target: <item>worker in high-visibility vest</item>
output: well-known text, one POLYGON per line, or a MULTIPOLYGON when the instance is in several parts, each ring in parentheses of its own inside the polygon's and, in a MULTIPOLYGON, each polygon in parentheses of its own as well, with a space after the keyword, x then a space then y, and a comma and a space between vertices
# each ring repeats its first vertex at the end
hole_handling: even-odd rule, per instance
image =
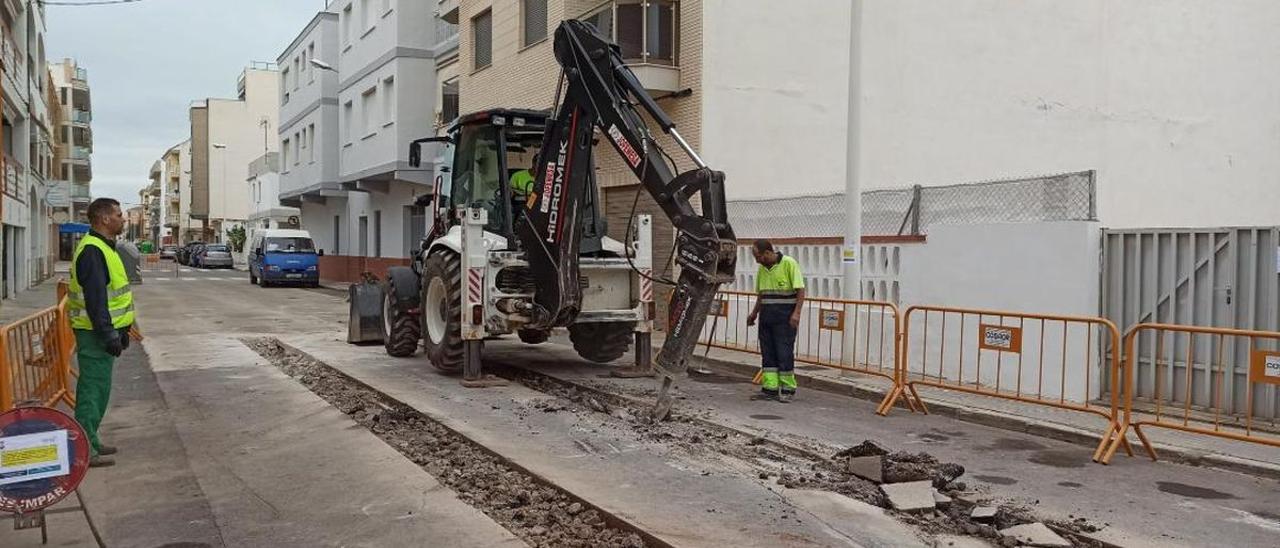
POLYGON ((109 456, 117 452, 116 448, 102 443, 98 432, 109 401, 114 360, 129 346, 129 329, 134 323, 134 305, 128 274, 116 249, 116 239, 123 230, 125 221, 118 201, 108 198, 97 198, 88 207, 91 231, 80 240, 73 254, 68 301, 68 312, 76 341, 79 375, 77 383, 75 417, 87 434, 91 448, 90 467, 107 466, 115 463, 109 456))
POLYGON ((509 180, 509 185, 512 191, 513 199, 523 201, 527 196, 533 192, 535 179, 531 172, 537 168, 538 154, 533 154, 530 168, 518 170, 512 174, 509 180))
POLYGON ((805 296, 805 283, 798 262, 775 249, 770 241, 762 239, 754 241, 753 254, 759 265, 756 281, 757 295, 756 303, 748 317, 748 326, 754 325, 759 318, 758 335, 762 357, 762 372, 761 393, 754 399, 775 399, 784 403, 789 402, 796 392, 797 384, 794 372, 794 361, 795 342, 805 296))

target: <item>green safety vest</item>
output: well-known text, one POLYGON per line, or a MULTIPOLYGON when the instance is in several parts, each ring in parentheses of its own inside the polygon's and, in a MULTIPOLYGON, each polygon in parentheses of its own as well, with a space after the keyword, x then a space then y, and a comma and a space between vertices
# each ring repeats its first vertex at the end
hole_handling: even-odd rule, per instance
POLYGON ((797 299, 799 289, 803 289, 806 286, 798 264, 791 256, 782 255, 777 263, 769 267, 760 264, 757 272, 756 287, 761 303, 765 305, 778 304, 794 305, 797 299))
POLYGON ((534 178, 529 171, 526 169, 515 172, 510 179, 510 186, 512 190, 524 195, 528 195, 533 191, 534 185, 534 178))
POLYGON ((83 289, 78 280, 75 266, 86 246, 93 246, 99 248, 105 258, 109 276, 107 291, 107 304, 113 327, 120 329, 132 325, 135 317, 133 299, 127 273, 119 254, 105 242, 96 236, 88 235, 82 238, 73 255, 68 300, 68 312, 71 317, 72 329, 92 330, 93 326, 87 310, 83 289))

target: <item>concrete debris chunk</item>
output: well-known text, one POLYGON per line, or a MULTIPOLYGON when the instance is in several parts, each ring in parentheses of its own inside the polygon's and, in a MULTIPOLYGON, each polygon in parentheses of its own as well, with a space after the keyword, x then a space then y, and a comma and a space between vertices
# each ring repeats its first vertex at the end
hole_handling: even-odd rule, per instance
POLYGON ((996 515, 998 510, 996 507, 986 506, 977 506, 972 509, 970 517, 975 520, 984 521, 993 519, 996 515))
POLYGON ((892 507, 900 511, 913 512, 935 509, 935 504, 933 494, 934 492, 931 481, 920 481, 881 485, 881 490, 888 498, 892 507))
POLYGON ((883 457, 878 455, 871 456, 851 457, 846 461, 846 470, 850 473, 867 480, 877 483, 883 483, 883 457))
POLYGON ((945 506, 950 505, 952 501, 951 497, 936 491, 933 492, 934 501, 937 506, 945 506))
POLYGON ((999 530, 1002 535, 1013 538, 1022 543, 1030 546, 1055 548, 1060 547, 1070 548, 1072 544, 1058 535, 1041 522, 1030 523, 999 530))

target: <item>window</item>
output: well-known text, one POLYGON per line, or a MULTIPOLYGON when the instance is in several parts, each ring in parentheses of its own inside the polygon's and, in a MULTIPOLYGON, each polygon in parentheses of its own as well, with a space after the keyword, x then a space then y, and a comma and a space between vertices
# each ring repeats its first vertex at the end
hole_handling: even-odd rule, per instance
POLYGON ((341 19, 342 23, 341 28, 341 34, 344 46, 350 44, 353 31, 352 18, 353 14, 351 5, 349 4, 344 9, 341 19))
MULTIPOLYGON (((307 128, 304 127, 301 132, 301 135, 299 141, 299 148, 303 150, 308 149, 308 135, 307 128)), ((294 159, 296 166, 301 160, 302 156, 301 151, 294 159)))
POLYGON ((395 110, 394 98, 395 82, 394 77, 389 77, 383 81, 382 108, 382 120, 384 125, 388 125, 394 122, 395 110))
POLYGON ((295 147, 293 157, 293 165, 298 165, 299 161, 302 138, 300 133, 294 133, 294 145, 295 147))
POLYGON ((362 35, 366 31, 371 27, 371 19, 370 14, 371 6, 374 0, 358 0, 361 5, 360 31, 362 35))
POLYGON ((364 257, 369 257, 368 250, 368 216, 360 216, 358 219, 358 234, 359 256, 364 257))
POLYGON ((353 116, 353 105, 352 101, 348 101, 344 104, 343 121, 341 125, 340 130, 342 134, 342 139, 344 144, 350 144, 352 140, 353 129, 352 125, 354 121, 353 116))
POLYGON ((376 86, 368 89, 362 93, 361 104, 362 102, 363 131, 363 136, 366 137, 372 134, 376 131, 375 105, 376 101, 376 86))
POLYGON ((474 69, 478 70, 490 66, 492 62, 492 13, 489 9, 472 19, 474 69))
POLYGON ((308 63, 302 58, 300 53, 299 56, 295 58, 294 63, 297 68, 297 76, 294 82, 294 89, 299 89, 302 78, 302 75, 306 73, 308 69, 308 63))
POLYGON ((315 160, 316 138, 316 130, 314 124, 310 124, 308 129, 310 137, 310 146, 308 150, 308 162, 312 164, 315 160))
POLYGON ((382 255, 381 251, 382 219, 382 215, 380 210, 374 210, 374 224, 373 228, 374 232, 373 237, 373 249, 374 257, 381 257, 382 255))
POLYGON ((291 143, 290 139, 285 138, 282 142, 281 150, 283 156, 282 160, 282 165, 286 167, 286 169, 289 164, 290 152, 290 147, 291 143))
POLYGON ((485 229, 495 233, 506 232, 505 216, 506 210, 498 199, 505 177, 499 174, 499 129, 493 126, 473 124, 463 127, 455 152, 451 187, 457 190, 450 197, 450 210, 462 205, 478 204, 488 211, 488 223, 485 229))
POLYGON ((547 0, 522 0, 523 46, 528 46, 543 40, 547 37, 547 0))
POLYGON ((334 245, 333 252, 335 255, 340 254, 341 231, 340 216, 336 215, 333 218, 333 225, 334 245))
MULTIPOLYGON (((308 46, 307 51, 307 65, 310 65, 310 61, 315 58, 315 47, 314 42, 308 46)), ((314 82, 316 69, 313 67, 309 67, 309 83, 314 82)))
POLYGON ((287 67, 281 71, 281 88, 282 90, 281 105, 287 104, 289 102, 290 94, 288 90, 290 89, 289 82, 291 73, 289 68, 287 67))
POLYGON ((295 90, 299 89, 300 71, 302 70, 300 66, 300 61, 297 56, 293 61, 294 76, 293 81, 292 89, 295 90))
POLYGON ((457 77, 446 81, 442 85, 442 105, 441 120, 442 124, 447 124, 459 117, 459 86, 457 77))

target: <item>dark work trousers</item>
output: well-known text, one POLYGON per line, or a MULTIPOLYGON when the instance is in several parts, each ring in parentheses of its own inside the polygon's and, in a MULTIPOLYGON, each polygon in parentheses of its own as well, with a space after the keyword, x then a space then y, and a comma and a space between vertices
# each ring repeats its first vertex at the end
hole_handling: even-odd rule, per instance
POLYGON ((769 305, 761 305, 758 332, 762 356, 762 391, 771 395, 779 392, 795 394, 796 385, 794 373, 794 355, 797 330, 790 325, 790 318, 795 308, 794 304, 783 304, 769 305))

